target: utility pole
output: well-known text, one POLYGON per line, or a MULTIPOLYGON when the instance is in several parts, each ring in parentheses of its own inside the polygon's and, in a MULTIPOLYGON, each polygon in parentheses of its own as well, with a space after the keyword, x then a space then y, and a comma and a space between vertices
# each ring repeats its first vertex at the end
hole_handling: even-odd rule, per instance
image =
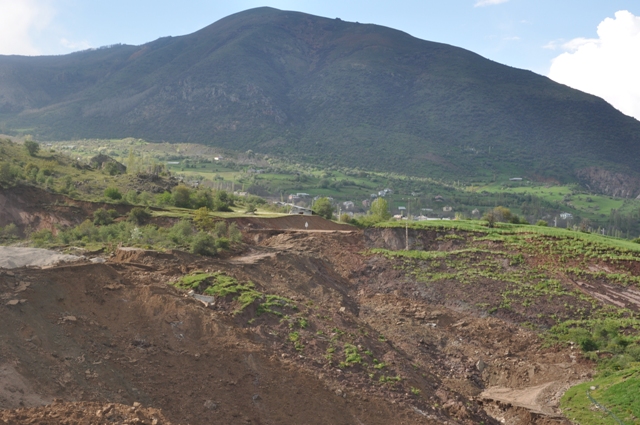
POLYGON ((410 212, 410 197, 408 200, 408 212, 405 225, 405 235, 406 247, 406 251, 410 250, 409 249, 408 229, 408 224, 410 212))

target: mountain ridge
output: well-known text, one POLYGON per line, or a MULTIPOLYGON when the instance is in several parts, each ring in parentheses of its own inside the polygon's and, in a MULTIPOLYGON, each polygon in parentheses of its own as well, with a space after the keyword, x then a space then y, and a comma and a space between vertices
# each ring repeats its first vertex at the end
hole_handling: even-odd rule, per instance
POLYGON ((640 152, 640 122, 621 113, 601 99, 564 86, 536 74, 495 63, 472 52, 448 45, 418 39, 400 31, 371 24, 361 24, 268 8, 258 8, 228 16, 192 34, 161 38, 140 46, 119 45, 54 57, 0 57, 0 130, 25 129, 40 138, 53 139, 138 137, 153 141, 196 142, 238 150, 252 150, 267 154, 283 154, 314 162, 439 177, 455 177, 468 180, 489 179, 496 175, 543 175, 573 182, 579 170, 595 166, 632 176, 640 176, 640 169, 631 158, 640 152))

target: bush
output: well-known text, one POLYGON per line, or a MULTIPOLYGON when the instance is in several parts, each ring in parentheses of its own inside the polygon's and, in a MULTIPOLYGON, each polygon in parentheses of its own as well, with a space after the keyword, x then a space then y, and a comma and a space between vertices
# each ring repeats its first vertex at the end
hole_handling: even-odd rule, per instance
POLYGON ((195 236, 191 245, 191 252, 195 254, 207 256, 214 256, 217 251, 215 238, 207 233, 201 232, 195 236))
POLYGON ((585 338, 579 342, 579 344, 583 352, 589 352, 598 350, 598 345, 592 338, 588 337, 589 338, 585 338))
POLYGON ((213 201, 213 210, 223 212, 230 212, 233 210, 229 207, 233 205, 233 203, 226 191, 221 190, 216 192, 213 201))
POLYGON ((344 213, 340 215, 339 220, 340 222, 349 223, 350 223, 351 219, 350 215, 346 213, 344 213))
POLYGON ((194 212, 193 222, 198 229, 207 231, 212 229, 214 226, 214 219, 209 215, 210 211, 208 207, 201 207, 194 212))
POLYGON ((134 207, 129 213, 128 217, 128 221, 137 224, 142 224, 151 218, 151 214, 147 210, 140 207, 134 207))
POLYGON ((547 227, 548 227, 548 225, 547 221, 543 220, 539 220, 536 222, 536 226, 547 227))
POLYGON ((38 247, 44 246, 48 243, 53 241, 54 239, 52 232, 48 229, 43 229, 38 231, 31 233, 30 238, 34 243, 38 247))
POLYGON ((172 199, 173 203, 176 207, 185 208, 191 208, 191 190, 185 185, 182 184, 175 187, 172 192, 172 199))
POLYGON ((93 224, 98 225, 108 225, 113 223, 113 219, 117 217, 118 215, 117 211, 112 209, 108 210, 101 208, 94 212, 93 217, 94 217, 93 224))
POLYGON ((163 206, 172 204, 172 195, 170 192, 166 191, 161 194, 156 195, 156 201, 158 205, 163 206))
POLYGON ((137 192, 134 190, 130 190, 124 195, 124 200, 129 203, 134 205, 139 203, 139 198, 137 192))
POLYGON ((19 230, 17 226, 13 223, 11 223, 4 227, 4 229, 0 228, 0 237, 6 238, 10 239, 19 237, 19 230))
POLYGON ((216 238, 215 244, 216 248, 220 250, 229 250, 230 246, 230 240, 225 237, 221 237, 217 239, 216 238))
POLYGON ((191 201, 192 207, 195 209, 206 208, 210 210, 213 209, 213 198, 209 190, 198 190, 191 195, 192 200, 191 201))
POLYGON ((105 189, 104 195, 108 198, 115 200, 119 200, 122 199, 122 195, 118 188, 114 187, 107 187, 109 188, 105 189))
POLYGON ((170 240, 177 244, 181 244, 186 243, 193 233, 193 229, 191 223, 185 220, 181 220, 177 223, 169 230, 168 237, 170 240))
POLYGON ((39 151, 40 147, 39 143, 32 141, 24 141, 24 146, 29 156, 36 156, 39 151))

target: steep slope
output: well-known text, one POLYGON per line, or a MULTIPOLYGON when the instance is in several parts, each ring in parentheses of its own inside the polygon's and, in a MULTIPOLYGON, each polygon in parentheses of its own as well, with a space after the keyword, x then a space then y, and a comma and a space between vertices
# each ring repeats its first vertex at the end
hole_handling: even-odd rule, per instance
POLYGON ((469 179, 487 177, 499 173, 553 176, 565 180, 575 179, 575 171, 591 166, 604 167, 631 176, 640 171, 632 159, 640 153, 640 122, 620 113, 603 100, 563 86, 535 74, 501 65, 459 48, 417 39, 399 31, 374 25, 366 25, 267 8, 259 8, 232 15, 188 36, 162 38, 141 46, 117 46, 56 57, 0 57, 0 128, 24 129, 45 138, 114 137, 132 136, 153 140, 200 142, 234 149, 299 155, 303 159, 353 166, 469 179))

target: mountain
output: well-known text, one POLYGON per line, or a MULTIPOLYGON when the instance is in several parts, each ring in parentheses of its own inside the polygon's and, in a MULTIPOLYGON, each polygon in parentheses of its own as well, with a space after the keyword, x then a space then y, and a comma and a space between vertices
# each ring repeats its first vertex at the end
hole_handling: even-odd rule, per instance
POLYGON ((190 35, 162 38, 140 46, 118 45, 60 56, 36 57, 0 56, 0 131, 30 133, 41 139, 107 138, 136 137, 154 141, 195 142, 237 150, 293 155, 307 161, 465 180, 481 180, 501 175, 559 179, 563 181, 583 181, 595 187, 609 187, 607 181, 629 180, 628 187, 639 187, 640 122, 619 112, 603 100, 556 83, 543 76, 495 63, 471 52, 448 45, 421 40, 394 29, 260 7, 232 15, 190 35))

